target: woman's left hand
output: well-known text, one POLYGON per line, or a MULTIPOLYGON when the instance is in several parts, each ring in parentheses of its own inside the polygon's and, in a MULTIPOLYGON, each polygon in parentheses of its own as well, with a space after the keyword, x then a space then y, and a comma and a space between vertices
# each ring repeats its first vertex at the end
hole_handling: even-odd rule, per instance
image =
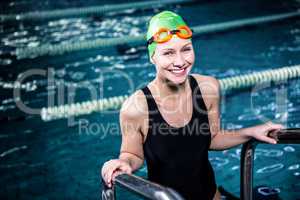
POLYGON ((261 125, 255 126, 251 128, 251 132, 249 133, 249 137, 250 136, 260 141, 266 142, 267 143, 276 144, 277 142, 276 140, 267 136, 270 131, 275 130, 279 130, 284 128, 285 127, 281 124, 275 124, 271 122, 267 122, 267 123, 261 125))

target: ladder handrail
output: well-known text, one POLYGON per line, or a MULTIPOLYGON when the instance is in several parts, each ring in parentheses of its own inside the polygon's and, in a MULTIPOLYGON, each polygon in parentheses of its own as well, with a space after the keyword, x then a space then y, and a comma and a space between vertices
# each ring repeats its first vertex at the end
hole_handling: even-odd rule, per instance
POLYGON ((115 187, 117 185, 122 187, 129 191, 139 195, 147 199, 158 200, 184 200, 184 198, 174 190, 172 189, 150 181, 138 176, 131 174, 122 174, 115 177, 114 185, 110 188, 109 188, 102 179, 103 190, 102 191, 102 200, 116 200, 115 187))
MULTIPOLYGON (((240 186, 241 200, 253 200, 253 175, 254 155, 255 149, 258 144, 264 142, 262 142, 252 139, 243 145, 241 153, 241 181, 240 186)), ((271 137, 277 141, 277 144, 300 144, 300 128, 288 128, 290 129, 285 129, 273 131, 268 134, 269 137, 271 137)))

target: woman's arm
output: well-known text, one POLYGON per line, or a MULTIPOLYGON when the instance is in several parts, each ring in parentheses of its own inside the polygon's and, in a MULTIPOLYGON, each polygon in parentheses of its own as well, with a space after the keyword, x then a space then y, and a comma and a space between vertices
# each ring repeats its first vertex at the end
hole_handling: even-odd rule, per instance
POLYGON ((275 144, 276 142, 275 140, 267 136, 268 132, 272 130, 279 129, 283 128, 283 126, 279 124, 274 124, 270 122, 260 125, 247 128, 243 128, 238 130, 231 130, 229 131, 220 129, 220 116, 219 112, 220 96, 220 88, 218 80, 212 77, 205 76, 202 80, 204 79, 205 84, 202 84, 201 90, 203 91, 205 103, 208 111, 209 125, 212 136, 212 140, 211 142, 210 149, 215 150, 222 150, 234 147, 238 145, 242 144, 246 142, 252 138, 269 143, 275 144))
POLYGON ((112 187, 112 182, 116 176, 123 173, 127 173, 129 174, 141 167, 143 164, 144 159, 143 150, 143 137, 141 127, 142 129, 142 123, 144 119, 143 111, 145 112, 143 105, 143 99, 136 100, 137 96, 139 96, 139 92, 138 92, 131 96, 124 102, 120 111, 120 124, 122 136, 122 140, 119 158, 110 160, 105 163, 102 168, 101 173, 104 180, 109 187, 112 187))
POLYGON ((243 129, 229 131, 225 130, 221 130, 216 133, 215 134, 212 139, 210 147, 211 150, 222 150, 226 149, 231 148, 244 143, 249 140, 249 139, 254 138, 258 140, 263 141, 267 143, 276 144, 276 140, 272 139, 266 135, 270 132, 269 131, 283 128, 282 125, 278 124, 274 124, 270 122, 267 123, 247 128, 241 128, 243 129))
POLYGON ((142 131, 143 121, 147 119, 144 118, 146 112, 145 109, 145 99, 141 91, 137 91, 123 103, 122 107, 120 110, 120 124, 122 135, 122 141, 120 151, 119 159, 123 160, 129 163, 133 171, 137 170, 137 169, 143 165, 144 158, 143 147, 143 139, 144 139, 142 131))

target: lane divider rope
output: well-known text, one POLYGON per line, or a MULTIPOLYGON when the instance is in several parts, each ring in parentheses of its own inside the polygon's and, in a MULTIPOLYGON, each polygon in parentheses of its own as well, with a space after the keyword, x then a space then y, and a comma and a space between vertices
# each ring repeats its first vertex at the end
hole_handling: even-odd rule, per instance
MULTIPOLYGON (((129 44, 146 44, 146 35, 142 35, 138 36, 124 36, 120 38, 106 38, 98 39, 87 41, 79 41, 75 43, 71 42, 62 44, 43 45, 36 47, 16 48, 16 55, 17 59, 31 58, 35 58, 41 56, 47 56, 60 55, 77 51, 84 50, 89 50, 114 46, 118 45, 129 44)), ((229 30, 235 28, 239 28, 251 25, 255 25, 259 24, 272 22, 300 16, 300 10, 298 11, 281 14, 265 16, 252 18, 242 19, 226 22, 217 23, 192 27, 194 31, 193 35, 196 36, 202 34, 213 33, 215 32, 229 30)))
POLYGON ((104 5, 84 7, 77 8, 59 9, 52 10, 46 11, 37 11, 25 13, 18 14, 14 14, 0 15, 0 21, 4 22, 15 21, 23 21, 42 20, 46 20, 58 18, 74 17, 81 16, 87 16, 95 14, 103 14, 109 12, 122 11, 128 9, 144 9, 158 7, 165 5, 172 4, 176 4, 192 2, 192 0, 168 0, 160 1, 157 0, 153 1, 137 2, 118 4, 104 5))

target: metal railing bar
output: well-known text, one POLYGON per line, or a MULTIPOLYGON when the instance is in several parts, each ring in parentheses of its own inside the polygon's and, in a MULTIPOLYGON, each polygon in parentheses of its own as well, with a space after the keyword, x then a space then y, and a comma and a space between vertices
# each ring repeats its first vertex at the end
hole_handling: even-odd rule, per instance
POLYGON ((108 188, 102 180, 104 187, 103 185, 102 198, 104 200, 115 200, 115 186, 117 185, 124 188, 128 191, 132 192, 140 196, 148 199, 157 200, 184 200, 182 196, 172 189, 150 181, 138 176, 131 174, 121 174, 116 177, 114 182, 112 188, 108 188), (103 197, 103 194, 110 194, 105 197, 103 197))

